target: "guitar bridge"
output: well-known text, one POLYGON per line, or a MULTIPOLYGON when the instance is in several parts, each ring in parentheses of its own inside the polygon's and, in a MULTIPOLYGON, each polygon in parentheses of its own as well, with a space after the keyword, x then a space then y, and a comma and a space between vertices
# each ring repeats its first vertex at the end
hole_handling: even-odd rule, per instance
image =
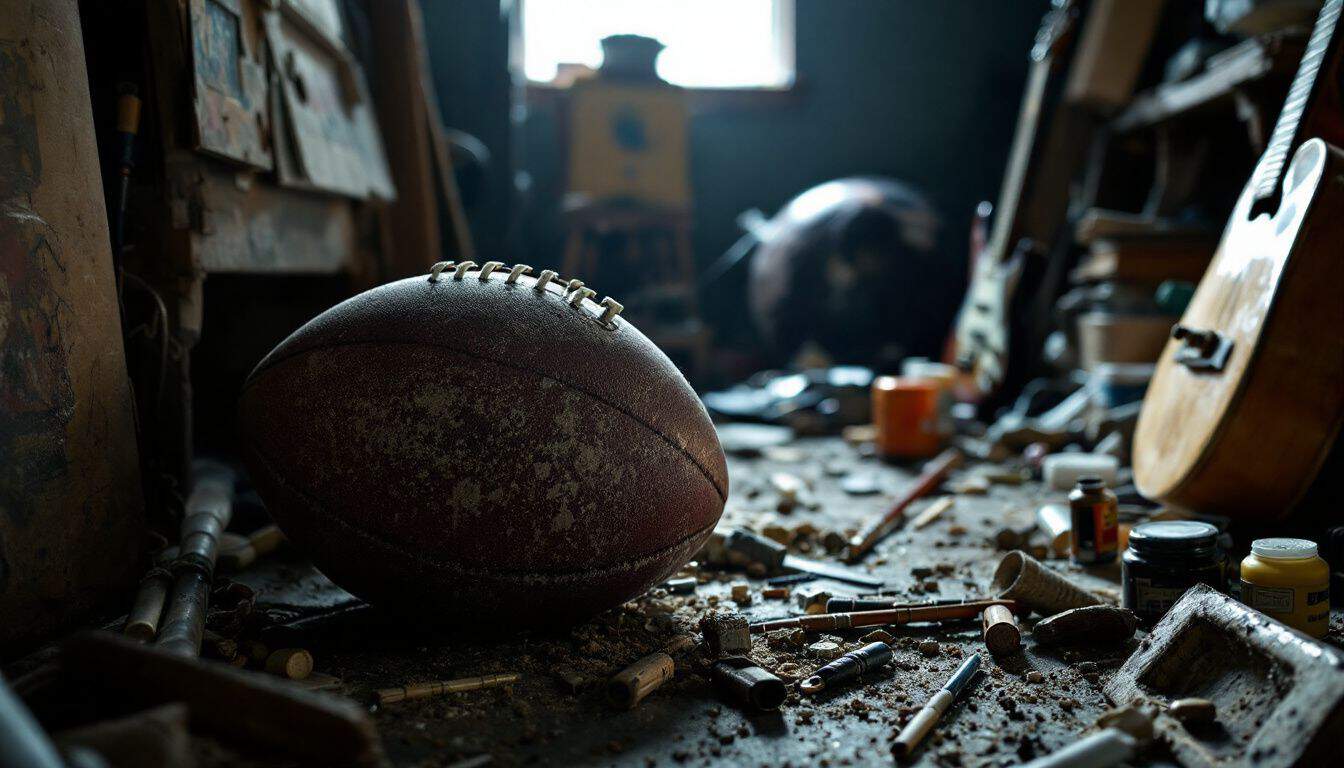
POLYGON ((1174 339, 1185 341, 1184 345, 1175 352, 1175 361, 1193 371, 1210 372, 1221 371, 1225 366, 1234 344, 1231 338, 1207 329, 1196 329, 1178 324, 1173 327, 1171 334, 1174 339))

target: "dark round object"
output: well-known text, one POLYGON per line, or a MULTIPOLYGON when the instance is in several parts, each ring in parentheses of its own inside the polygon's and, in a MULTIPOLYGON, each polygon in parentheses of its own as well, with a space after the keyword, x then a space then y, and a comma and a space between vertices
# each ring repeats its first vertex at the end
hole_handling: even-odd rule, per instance
POLYGON ((1173 520, 1144 523, 1134 527, 1130 534, 1127 547, 1122 556, 1122 606, 1133 611, 1142 623, 1149 626, 1159 620, 1189 588, 1198 583, 1203 583, 1225 592, 1226 559, 1218 545, 1219 530, 1213 525, 1199 521, 1173 520))
POLYGON ((671 575, 697 551, 720 517, 728 488, 724 458, 705 408, 675 366, 643 334, 619 317, 607 325, 597 320, 603 309, 588 298, 574 305, 558 278, 537 291, 537 279, 525 276, 509 284, 507 266, 482 279, 479 270, 406 279, 368 291, 331 308, 295 332, 264 359, 247 380, 240 404, 241 441, 253 481, 282 530, 334 582, 371 602, 471 626, 532 625, 579 620, 638 595, 671 575))
POLYGON ((830 181, 807 190, 786 204, 763 229, 763 239, 750 264, 749 303, 753 322, 775 355, 785 361, 809 340, 821 346, 836 362, 882 366, 908 354, 935 354, 951 319, 945 308, 956 304, 955 272, 939 262, 935 253, 939 220, 931 205, 912 187, 888 178, 856 177, 830 181))

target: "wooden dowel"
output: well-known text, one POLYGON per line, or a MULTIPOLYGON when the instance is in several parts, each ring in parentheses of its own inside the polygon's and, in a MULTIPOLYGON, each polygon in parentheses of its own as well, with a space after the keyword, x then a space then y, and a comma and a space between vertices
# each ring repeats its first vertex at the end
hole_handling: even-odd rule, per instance
POLYGON ((1001 605, 993 605, 984 609, 982 616, 984 642, 992 655, 998 657, 1009 655, 1017 652, 1021 645, 1020 629, 1011 610, 1001 605))
POLYGON ((412 684, 400 687, 376 690, 376 695, 381 705, 453 693, 497 687, 514 683, 521 677, 516 673, 502 673, 498 674, 412 684))
POLYGON ((963 455, 959 450, 952 448, 942 453, 926 465, 912 487, 880 518, 850 541, 845 559, 851 563, 857 562, 879 542, 899 526, 904 519, 906 510, 911 503, 926 495, 939 485, 951 471, 962 463, 963 455))
POLYGON ((864 627, 977 618, 989 606, 1000 605, 1012 610, 1017 606, 1013 600, 986 600, 948 605, 902 608, 868 611, 811 615, 763 622, 750 626, 750 633, 758 634, 781 629, 801 628, 807 631, 829 631, 864 627))

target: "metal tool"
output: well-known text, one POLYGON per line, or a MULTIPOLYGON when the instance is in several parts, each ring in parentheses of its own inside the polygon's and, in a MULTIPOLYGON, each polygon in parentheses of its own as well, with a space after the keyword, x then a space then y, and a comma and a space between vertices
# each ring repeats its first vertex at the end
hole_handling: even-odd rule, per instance
POLYGON ((800 689, 805 693, 812 694, 841 683, 855 679, 890 662, 892 658, 892 648, 885 642, 873 642, 855 651, 850 652, 816 670, 814 674, 800 683, 800 689))
POLYGON ((737 529, 730 532, 725 540, 725 546, 729 551, 736 552, 754 562, 761 563, 771 570, 777 571, 783 569, 806 572, 816 576, 859 585, 875 589, 881 588, 884 582, 880 579, 858 573, 846 567, 803 558, 788 553, 785 546, 765 537, 746 531, 737 529))

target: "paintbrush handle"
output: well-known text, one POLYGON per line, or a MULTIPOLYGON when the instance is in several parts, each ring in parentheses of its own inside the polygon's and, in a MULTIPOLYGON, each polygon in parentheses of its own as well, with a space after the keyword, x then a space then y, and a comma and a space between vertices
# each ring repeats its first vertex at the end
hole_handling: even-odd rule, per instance
POLYGON ((914 484, 888 511, 883 517, 851 539, 845 559, 850 563, 856 562, 869 552, 878 542, 884 538, 903 522, 906 508, 913 502, 926 495, 940 484, 950 471, 960 465, 963 459, 962 453, 954 448, 949 448, 926 465, 914 484))

